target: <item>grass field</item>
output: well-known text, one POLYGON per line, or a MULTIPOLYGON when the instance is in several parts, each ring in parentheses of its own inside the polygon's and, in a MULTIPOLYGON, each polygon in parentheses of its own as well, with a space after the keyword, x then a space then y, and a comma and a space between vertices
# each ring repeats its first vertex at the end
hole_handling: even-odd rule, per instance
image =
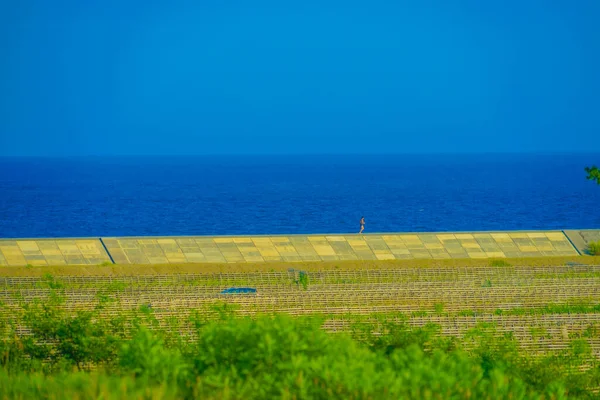
POLYGON ((465 267, 480 266, 488 266, 505 263, 512 265, 527 266, 562 265, 569 263, 577 263, 591 265, 600 265, 600 256, 569 256, 565 257, 534 257, 491 259, 437 259, 415 260, 395 260, 385 261, 379 260, 301 262, 234 263, 222 264, 198 263, 200 264, 188 263, 177 264, 119 265, 109 264, 102 266, 83 265, 79 266, 48 266, 12 267, 6 266, 0 268, 0 276, 41 276, 47 273, 57 276, 66 275, 72 276, 79 275, 114 275, 153 275, 197 273, 278 271, 286 271, 291 268, 310 271, 320 271, 334 269, 390 269, 408 267, 434 267, 457 266, 465 267))
MULTIPOLYGON (((261 362, 235 361, 235 368, 250 368, 277 398, 384 398, 398 396, 410 398, 537 398, 595 398, 600 384, 600 257, 547 257, 518 259, 362 261, 299 263, 152 265, 0 268, 0 322, 4 367, 16 369, 19 381, 0 375, 0 382, 22 382, 21 387, 11 386, 23 399, 40 397, 31 386, 83 385, 85 381, 109 391, 121 382, 134 398, 152 398, 136 378, 147 377, 143 371, 126 378, 121 376, 124 366, 124 349, 158 339, 161 351, 171 354, 181 365, 164 368, 192 368, 196 343, 202 343, 218 354, 233 346, 242 353, 256 346, 283 346, 281 330, 291 326, 285 340, 301 342, 298 357, 318 357, 308 349, 314 345, 336 365, 334 353, 328 353, 332 337, 347 338, 347 345, 365 357, 382 357, 377 363, 389 363, 391 345, 433 375, 442 373, 430 364, 432 357, 466 357, 459 368, 482 370, 477 384, 453 381, 457 392, 445 385, 431 386, 433 378, 423 380, 408 394, 399 387, 388 393, 367 385, 354 387, 351 378, 333 386, 283 383, 289 376, 278 370, 267 380, 261 362), (221 290, 243 286, 257 288, 259 295, 222 295, 221 290), (491 371, 504 375, 508 386, 501 390, 488 387, 491 371), (309 325, 326 335, 319 344, 302 344, 301 335, 317 335, 309 325), (63 374, 73 368, 103 370, 101 376, 63 374), (7 354, 21 361, 17 369, 7 354), (224 337, 214 342, 217 330, 224 337), (145 328, 150 336, 139 338, 145 328), (267 322, 292 317, 286 322, 267 322), (367 348, 375 354, 360 353, 367 348)), ((223 371, 212 377, 217 386, 199 384, 197 379, 209 379, 206 372, 197 372, 183 387, 174 381, 170 371, 164 370, 156 381, 158 398, 178 398, 192 386, 209 398, 259 398, 237 372, 223 371)), ((321 364, 322 374, 347 374, 343 370, 321 364)), ((348 368, 358 368, 352 359, 344 360, 348 368)), ((421 374, 405 364, 406 374, 421 374)), ((388 379, 373 371, 373 381, 388 379)), ((395 367, 385 373, 397 379, 395 367)), ((282 366, 291 360, 281 355, 282 366)), ((82 398, 95 398, 89 393, 82 398)))
MULTIPOLYGON (((600 257, 568 257, 483 260, 356 261, 321 263, 187 265, 149 266, 41 267, 2 269, 4 289, 0 296, 6 307, 0 316, 4 320, 16 315, 24 303, 47 299, 51 289, 59 290, 65 301, 61 307, 72 312, 79 310, 94 310, 103 302, 99 316, 107 319, 119 313, 130 313, 150 304, 154 314, 164 327, 169 318, 188 319, 193 312, 209 313, 217 305, 226 304, 235 315, 254 315, 266 313, 284 313, 294 315, 320 315, 326 318, 324 327, 332 331, 347 330, 353 320, 370 321, 383 318, 402 319, 414 326, 423 326, 431 322, 440 326, 442 334, 460 336, 480 322, 493 323, 502 332, 513 332, 524 345, 543 351, 567 346, 570 338, 577 336, 600 320, 600 257), (228 296, 219 294, 223 289, 248 285, 259 290, 259 296, 228 296), (542 338, 535 336, 537 331, 545 332, 542 338)), ((600 342, 589 338, 594 351, 600 352, 600 342)), ((190 331, 190 323, 176 329, 190 331)))

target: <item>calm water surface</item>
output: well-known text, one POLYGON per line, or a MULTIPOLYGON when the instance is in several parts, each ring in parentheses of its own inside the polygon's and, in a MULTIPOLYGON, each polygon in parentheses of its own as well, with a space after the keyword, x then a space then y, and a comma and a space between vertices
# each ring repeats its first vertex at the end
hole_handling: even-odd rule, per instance
POLYGON ((365 215, 367 232, 492 230, 518 229, 600 228, 600 186, 585 179, 584 165, 600 164, 600 154, 573 155, 418 155, 378 156, 274 156, 26 158, 0 158, 0 237, 54 237, 89 236, 341 233, 357 232, 359 218, 365 215))

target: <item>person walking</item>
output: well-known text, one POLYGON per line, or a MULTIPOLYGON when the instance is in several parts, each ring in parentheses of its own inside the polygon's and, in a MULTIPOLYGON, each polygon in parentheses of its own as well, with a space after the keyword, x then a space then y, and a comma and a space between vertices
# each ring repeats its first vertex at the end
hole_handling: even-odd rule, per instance
POLYGON ((365 224, 365 219, 363 215, 360 220, 360 229, 359 234, 362 234, 364 230, 365 224))

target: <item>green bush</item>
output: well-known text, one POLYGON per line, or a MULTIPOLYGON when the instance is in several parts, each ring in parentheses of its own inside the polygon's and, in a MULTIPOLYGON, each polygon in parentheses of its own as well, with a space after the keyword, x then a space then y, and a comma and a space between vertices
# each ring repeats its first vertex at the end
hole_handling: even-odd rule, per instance
POLYGON ((136 377, 145 377, 150 383, 175 382, 184 379, 187 373, 187 368, 178 349, 166 348, 163 340, 145 327, 141 327, 140 329, 132 339, 124 343, 119 354, 118 365, 123 373, 129 373, 136 377))
POLYGON ((587 249, 590 255, 600 255, 600 241, 595 241, 597 242, 592 242, 588 243, 588 249, 587 249))
MULTIPOLYGON (((491 324, 481 324, 460 339, 440 335, 441 327, 432 324, 421 327, 411 327, 406 316, 397 313, 377 320, 371 325, 357 317, 359 327, 344 334, 330 334, 321 329, 323 318, 294 318, 281 314, 239 318, 229 306, 213 307, 219 318, 211 320, 205 315, 195 314, 193 338, 182 337, 175 325, 166 329, 159 326, 152 310, 146 308, 108 319, 99 319, 98 311, 79 311, 70 316, 63 310, 61 297, 57 295, 43 303, 30 303, 23 312, 22 323, 32 334, 22 337, 14 332, 0 340, 0 398, 109 399, 117 398, 296 399, 463 399, 539 399, 594 398, 595 394, 589 389, 600 387, 600 370, 594 360, 590 346, 584 339, 576 339, 562 352, 541 357, 527 354, 511 334, 499 335, 491 324)), ((437 305, 436 311, 443 312, 442 305, 437 305)))
POLYGON ((304 290, 307 290, 309 283, 309 277, 307 273, 303 271, 300 271, 299 273, 299 277, 297 281, 298 284, 302 286, 304 290))
POLYGON ((431 326, 411 331, 407 325, 388 325, 389 334, 364 343, 345 335, 332 336, 321 330, 319 319, 299 320, 283 315, 250 318, 232 318, 207 324, 198 333, 198 341, 180 353, 179 349, 166 346, 157 333, 142 328, 130 339, 124 340, 116 363, 106 369, 91 373, 71 372, 67 368, 56 373, 33 373, 0 371, 0 398, 54 398, 59 399, 82 398, 165 398, 252 399, 276 398, 319 399, 407 398, 412 399, 463 398, 490 399, 525 399, 562 398, 566 392, 563 383, 555 379, 539 379, 539 388, 518 377, 502 363, 505 352, 498 352, 488 356, 485 363, 450 345, 448 339, 434 340, 437 328, 431 326))
POLYGON ((596 166, 595 165, 591 167, 586 167, 584 168, 586 173, 587 173, 587 179, 590 180, 595 181, 596 183, 600 185, 600 169, 596 166))

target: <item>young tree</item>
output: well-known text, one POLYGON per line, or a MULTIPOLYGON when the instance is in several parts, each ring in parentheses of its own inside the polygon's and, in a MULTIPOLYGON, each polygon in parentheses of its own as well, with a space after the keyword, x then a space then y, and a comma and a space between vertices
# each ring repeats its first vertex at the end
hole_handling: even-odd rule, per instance
POLYGON ((585 170, 588 175, 587 174, 587 179, 591 180, 596 181, 596 183, 600 185, 600 169, 596 166, 595 165, 591 167, 586 167, 585 170))

